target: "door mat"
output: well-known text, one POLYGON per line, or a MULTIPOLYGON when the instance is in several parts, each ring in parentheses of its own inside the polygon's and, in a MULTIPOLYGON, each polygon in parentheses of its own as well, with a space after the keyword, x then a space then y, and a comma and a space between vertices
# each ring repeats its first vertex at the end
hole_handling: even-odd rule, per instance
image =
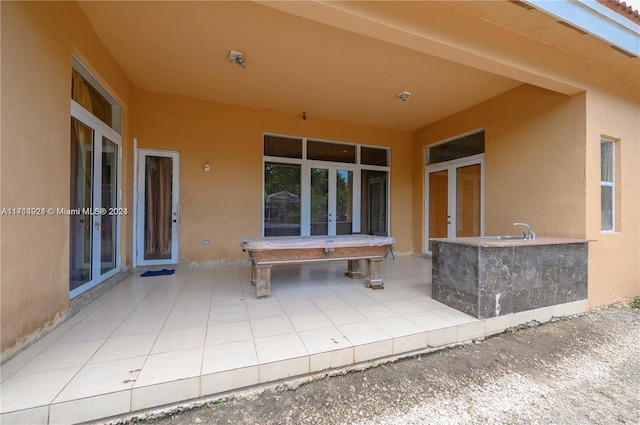
POLYGON ((170 275, 174 274, 175 270, 176 269, 161 269, 163 270, 153 271, 148 271, 144 272, 141 276, 144 277, 157 276, 166 275, 170 275))

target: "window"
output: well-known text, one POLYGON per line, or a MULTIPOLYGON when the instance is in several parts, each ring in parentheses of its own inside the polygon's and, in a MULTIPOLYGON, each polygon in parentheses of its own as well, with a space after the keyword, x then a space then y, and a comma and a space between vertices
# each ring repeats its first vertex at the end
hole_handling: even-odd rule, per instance
POLYGON ((264 236, 299 236, 301 231, 301 204, 300 200, 301 178, 301 166, 297 164, 282 164, 266 162, 264 166, 264 236))
POLYGON ((616 142, 606 139, 601 139, 601 155, 600 159, 601 169, 601 230, 605 232, 615 230, 616 223, 615 221, 616 209, 615 176, 616 172, 615 167, 616 149, 616 142))
POLYGON ((336 235, 357 233, 374 234, 388 234, 388 204, 390 149, 382 147, 371 147, 352 144, 264 134, 263 236, 336 235))
POLYGON ((326 142, 311 140, 307 140, 307 158, 313 160, 317 160, 334 162, 355 163, 356 161, 356 145, 326 142))
POLYGON ((483 130, 457 138, 427 149, 426 152, 427 156, 424 164, 429 165, 463 158, 484 153, 485 151, 485 132, 483 130))

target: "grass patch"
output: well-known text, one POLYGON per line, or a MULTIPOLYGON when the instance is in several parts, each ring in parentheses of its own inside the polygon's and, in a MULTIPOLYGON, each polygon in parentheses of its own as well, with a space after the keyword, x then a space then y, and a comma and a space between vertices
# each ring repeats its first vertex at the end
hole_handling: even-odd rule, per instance
POLYGON ((638 296, 636 296, 632 302, 630 304, 632 308, 640 309, 640 295, 638 296))

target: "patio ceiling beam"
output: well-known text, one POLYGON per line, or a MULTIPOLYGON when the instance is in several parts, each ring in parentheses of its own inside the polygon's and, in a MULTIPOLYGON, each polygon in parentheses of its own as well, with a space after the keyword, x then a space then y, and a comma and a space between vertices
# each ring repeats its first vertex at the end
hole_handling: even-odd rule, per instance
MULTIPOLYGON (((287 2, 255 1, 256 3, 307 19, 414 50, 471 67, 568 95, 574 95, 585 90, 578 83, 563 74, 560 69, 565 66, 575 68, 570 62, 575 58, 567 58, 565 63, 558 64, 559 72, 549 71, 549 63, 537 63, 530 61, 532 57, 549 57, 549 50, 556 47, 541 43, 524 35, 456 10, 455 26, 451 26, 451 8, 444 2, 428 2, 430 7, 428 16, 420 16, 424 23, 420 25, 378 13, 373 9, 367 9, 369 2, 327 2, 321 1, 287 2), (505 37, 520 39, 516 42, 520 51, 502 52, 505 37), (460 37, 460 31, 466 28, 473 32, 474 38, 460 37)), ((408 2, 411 8, 415 6, 417 2, 408 2)))

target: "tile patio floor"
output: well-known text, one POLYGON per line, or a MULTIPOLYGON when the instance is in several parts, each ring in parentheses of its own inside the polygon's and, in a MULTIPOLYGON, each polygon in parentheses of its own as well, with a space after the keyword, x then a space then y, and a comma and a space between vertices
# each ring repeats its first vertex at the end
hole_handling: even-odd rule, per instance
POLYGON ((586 309, 586 302, 577 302, 486 320, 478 320, 431 299, 431 260, 422 257, 402 256, 386 259, 383 268, 384 291, 365 288, 364 280, 353 280, 344 275, 346 263, 334 262, 274 266, 272 273, 272 295, 258 300, 250 283, 249 265, 234 265, 206 268, 178 267, 174 275, 142 278, 138 270, 1 367, 1 424, 64 424, 92 421, 158 407, 335 368, 421 351, 484 337, 531 320, 547 321, 552 317, 580 313, 586 309))

